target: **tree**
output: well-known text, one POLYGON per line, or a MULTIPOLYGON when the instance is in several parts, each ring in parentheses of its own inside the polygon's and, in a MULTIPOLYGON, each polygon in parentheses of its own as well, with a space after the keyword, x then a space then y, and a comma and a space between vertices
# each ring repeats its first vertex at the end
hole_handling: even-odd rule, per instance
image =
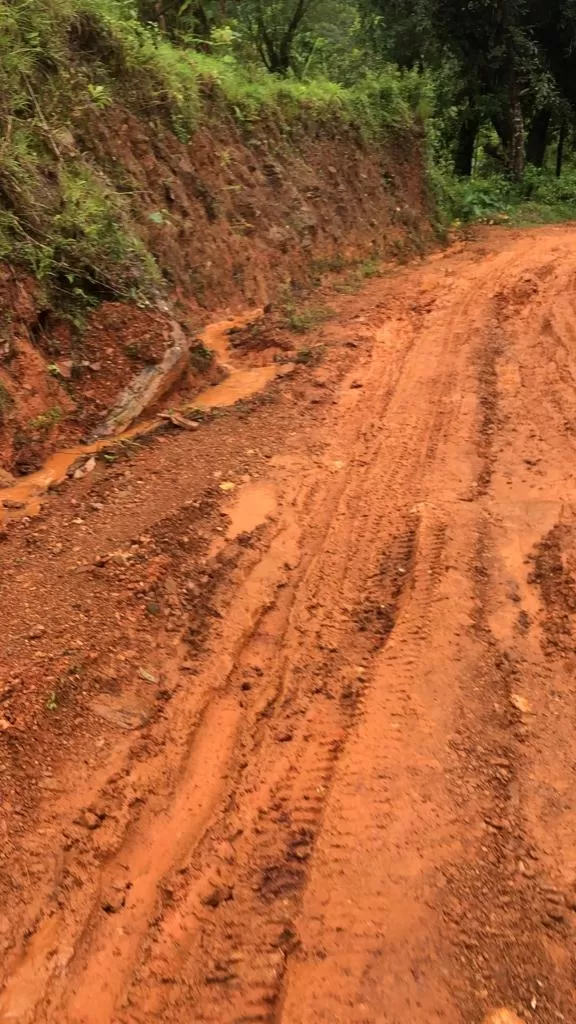
POLYGON ((294 57, 294 44, 298 34, 303 27, 306 19, 316 4, 318 0, 274 0, 270 3, 263 0, 245 0, 239 4, 239 14, 246 24, 248 32, 265 66, 271 73, 285 76, 293 69, 294 57))
MULTIPOLYGON (((235 25, 242 36, 248 40, 260 60, 271 73, 284 77, 290 74, 300 76, 310 70, 310 65, 315 63, 315 68, 341 81, 341 74, 354 62, 358 40, 359 21, 357 4, 352 0, 239 0, 234 9, 235 25)), ((356 63, 365 71, 366 55, 364 50, 364 60, 356 63)))
POLYGON ((400 65, 430 67, 438 73, 448 54, 456 60, 459 68, 458 85, 454 100, 460 111, 459 127, 454 145, 455 171, 460 174, 470 175, 476 139, 483 123, 491 122, 499 135, 508 172, 517 181, 523 173, 526 151, 535 163, 542 162, 556 100, 559 93, 569 98, 576 110, 576 0, 414 0, 362 0, 368 13, 378 26, 380 39, 400 65), (530 125, 526 138, 525 121, 530 125))

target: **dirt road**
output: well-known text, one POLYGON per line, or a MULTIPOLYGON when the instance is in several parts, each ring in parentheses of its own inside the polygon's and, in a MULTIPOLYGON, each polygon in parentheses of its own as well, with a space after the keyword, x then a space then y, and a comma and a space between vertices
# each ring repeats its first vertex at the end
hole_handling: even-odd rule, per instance
POLYGON ((576 1022, 574 945, 576 936, 576 228, 560 227, 518 232, 499 231, 371 282, 361 294, 338 298, 338 319, 325 327, 326 361, 278 381, 262 402, 217 420, 193 434, 173 433, 58 493, 38 520, 16 524, 0 546, 3 713, 0 747, 6 784, 0 926, 2 990, 0 1020, 40 1024, 258 1024, 479 1024, 498 1006, 510 1010, 501 1022, 576 1022))

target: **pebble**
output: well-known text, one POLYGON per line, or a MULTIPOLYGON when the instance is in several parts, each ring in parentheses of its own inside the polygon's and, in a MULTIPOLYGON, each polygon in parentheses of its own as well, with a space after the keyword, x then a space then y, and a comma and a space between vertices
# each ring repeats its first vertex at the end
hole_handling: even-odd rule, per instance
POLYGON ((106 913, 111 914, 116 913, 124 907, 126 902, 126 895, 124 890, 116 889, 112 889, 103 897, 101 904, 102 908, 106 913))
POLYGON ((205 896, 203 897, 201 901, 203 905, 213 908, 217 908, 222 902, 226 902, 233 899, 233 890, 230 886, 223 885, 219 886, 214 886, 210 892, 205 896))
POLYGON ((81 825, 91 831, 98 829, 102 825, 102 820, 93 812, 87 809, 82 811, 76 820, 79 825, 81 825))

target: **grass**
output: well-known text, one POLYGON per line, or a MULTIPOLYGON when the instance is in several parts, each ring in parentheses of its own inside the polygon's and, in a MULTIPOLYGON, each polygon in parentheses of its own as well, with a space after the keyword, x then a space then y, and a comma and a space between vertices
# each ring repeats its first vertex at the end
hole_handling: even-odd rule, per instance
POLYGON ((296 364, 310 366, 318 366, 322 361, 325 354, 325 345, 318 345, 316 346, 302 346, 297 352, 294 361, 296 364))
POLYGON ((359 262, 345 279, 334 286, 337 292, 345 294, 355 294, 359 292, 366 280, 380 275, 380 261, 369 258, 359 262))
POLYGON ((519 226, 543 223, 553 223, 576 219, 576 169, 568 168, 561 178, 557 178, 548 172, 528 166, 522 181, 516 185, 502 175, 456 179, 444 175, 440 182, 440 207, 446 219, 456 226, 469 223, 504 224, 519 226))
POLYGON ((13 399, 5 385, 0 381, 0 425, 4 422, 6 414, 13 404, 13 399))
POLYGON ((286 327, 296 333, 301 334, 305 333, 321 325, 333 317, 336 313, 330 307, 324 306, 312 306, 301 309, 297 309, 293 306, 287 305, 285 309, 286 320, 285 318, 286 327))
POLYGON ((214 353, 201 342, 199 342, 190 348, 189 359, 191 367, 198 372, 205 372, 212 364, 214 360, 214 353))
POLYGON ((58 424, 61 420, 63 416, 62 410, 58 406, 54 406, 29 421, 29 425, 32 430, 43 431, 47 431, 52 427, 58 424))

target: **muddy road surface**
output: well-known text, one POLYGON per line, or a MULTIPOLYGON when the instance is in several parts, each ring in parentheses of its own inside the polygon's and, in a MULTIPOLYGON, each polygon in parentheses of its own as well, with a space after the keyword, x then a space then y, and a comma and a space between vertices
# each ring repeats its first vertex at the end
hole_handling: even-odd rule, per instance
POLYGON ((576 1008, 576 228, 558 227, 517 232, 498 230, 370 282, 362 292, 333 299, 337 315, 312 340, 325 346, 322 363, 303 351, 299 367, 254 401, 189 432, 173 430, 57 492, 37 518, 12 523, 0 545, 2 844, 0 907, 0 1021, 27 1024, 470 1024, 575 1024, 576 1008))

